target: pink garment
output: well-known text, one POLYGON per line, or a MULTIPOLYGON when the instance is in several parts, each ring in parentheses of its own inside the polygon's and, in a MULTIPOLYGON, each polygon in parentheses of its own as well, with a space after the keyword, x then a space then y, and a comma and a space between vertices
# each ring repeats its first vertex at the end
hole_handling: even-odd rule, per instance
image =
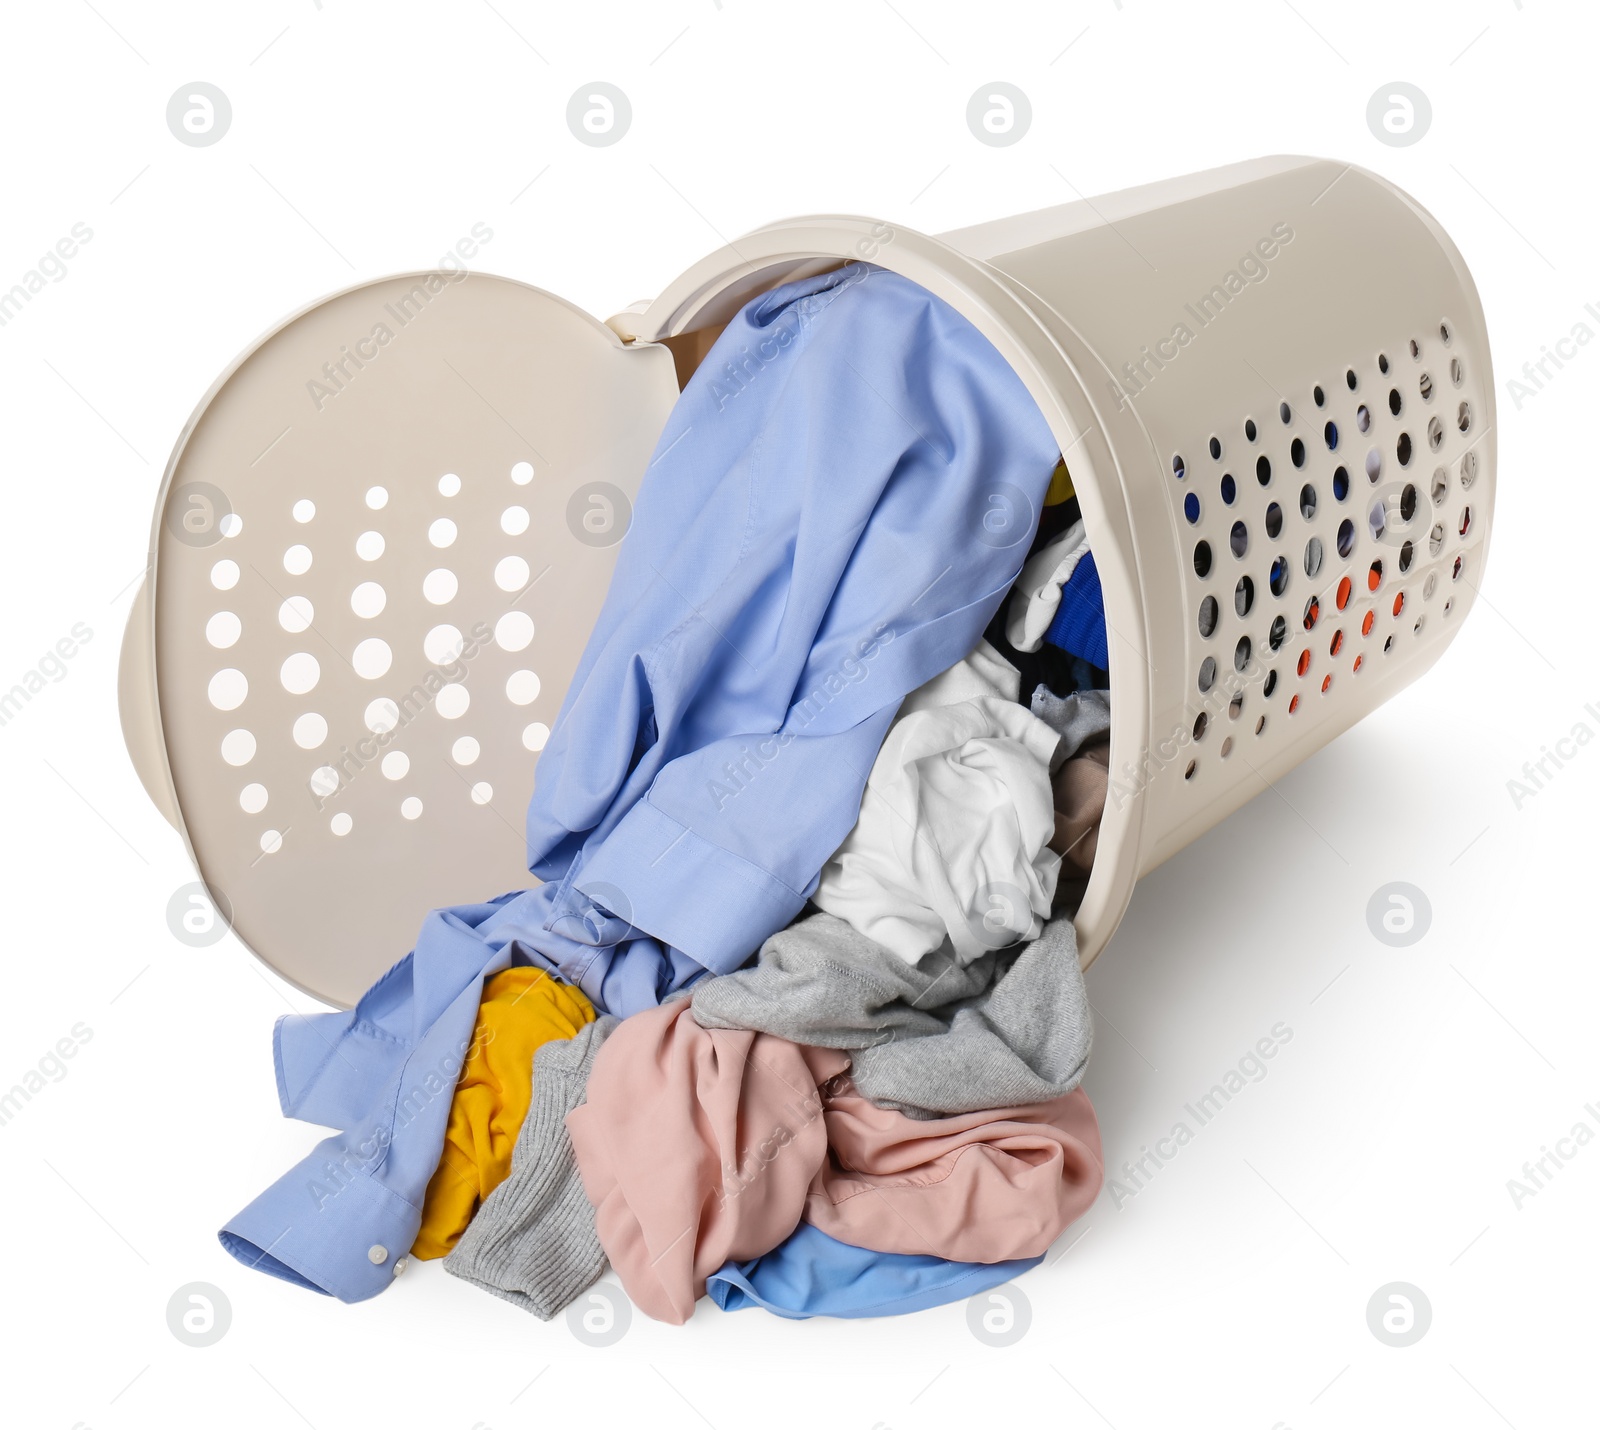
POLYGON ((845 1083, 843 1091, 823 1098, 829 1153, 808 1191, 805 1219, 839 1241, 869 1250, 938 1256, 950 1260, 987 1263, 1038 1256, 1096 1199, 1103 1181, 1101 1138, 1092 1105, 1081 1088, 1049 1103, 920 1120, 874 1105, 845 1083))
POLYGON ((690 1002, 686 998, 625 1018, 596 1055, 584 1103, 566 1117, 586 1195, 595 1208, 597 1237, 635 1305, 655 1319, 681 1324, 689 1318, 709 1276, 728 1260, 751 1260, 778 1245, 798 1226, 809 1186, 826 1156, 826 1135, 818 1086, 848 1068, 848 1055, 835 1050, 804 1048, 766 1033, 703 1029, 689 1016, 690 1002))

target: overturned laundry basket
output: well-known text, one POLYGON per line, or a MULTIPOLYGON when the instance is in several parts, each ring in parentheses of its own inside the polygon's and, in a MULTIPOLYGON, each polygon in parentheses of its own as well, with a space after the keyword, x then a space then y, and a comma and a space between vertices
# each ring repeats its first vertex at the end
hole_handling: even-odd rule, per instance
MULTIPOLYGON (((1085 965, 1101 951, 1129 903, 1134 882, 1426 670, 1444 650, 1475 596, 1486 554, 1495 488, 1494 398, 1484 314, 1462 257, 1436 222, 1395 186, 1354 166, 1305 158, 1268 158, 932 237, 864 217, 786 219, 738 239, 607 325, 521 282, 457 270, 395 276, 336 293, 291 317, 247 349, 204 398, 177 443, 156 504, 148 569, 124 641, 119 695, 125 738, 145 789, 186 841, 200 876, 243 941, 282 976, 327 1001, 348 1006, 413 940, 425 911, 527 886, 521 825, 539 754, 601 604, 634 497, 677 392, 729 318, 756 293, 850 259, 884 265, 921 284, 965 314, 1015 367, 1055 432, 1071 472, 1104 589, 1112 681, 1111 784, 1093 872, 1076 921, 1085 965)), ((1014 525, 1021 492, 993 494, 1014 525)), ((760 369, 754 352, 729 390, 760 369)))

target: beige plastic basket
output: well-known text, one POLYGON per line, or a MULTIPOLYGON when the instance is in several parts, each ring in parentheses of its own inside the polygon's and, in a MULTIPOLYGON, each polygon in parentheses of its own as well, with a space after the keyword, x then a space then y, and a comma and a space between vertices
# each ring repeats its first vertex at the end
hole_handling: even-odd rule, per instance
POLYGON ((177 443, 156 503, 149 568, 124 640, 120 692, 124 734, 145 789, 185 840, 200 875, 248 947, 303 990, 346 1006, 412 942, 425 911, 527 886, 521 826, 541 747, 601 603, 629 510, 678 389, 739 306, 775 284, 854 258, 893 268, 954 305, 997 346, 1038 402, 1070 465, 1105 593, 1112 677, 1112 789, 1077 930, 1085 965, 1106 945, 1139 879, 1431 666, 1462 622, 1482 577, 1495 490, 1494 396, 1484 315, 1465 263, 1438 223, 1395 186, 1354 166, 1304 158, 1269 158, 932 237, 865 217, 787 219, 740 238, 605 326, 548 293, 491 275, 411 274, 361 285, 307 307, 253 344, 206 395, 177 443))

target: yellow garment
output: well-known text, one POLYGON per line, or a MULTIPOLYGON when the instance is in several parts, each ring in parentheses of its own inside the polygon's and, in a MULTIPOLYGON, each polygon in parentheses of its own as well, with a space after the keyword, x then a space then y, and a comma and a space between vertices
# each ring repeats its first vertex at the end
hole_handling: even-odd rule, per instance
POLYGON ((558 982, 542 969, 524 966, 505 970, 486 979, 471 1045, 451 1102, 442 1158, 426 1189, 421 1225, 410 1254, 422 1259, 438 1259, 451 1251, 481 1203, 510 1173, 513 1148, 531 1103, 533 1053, 545 1042, 569 1039, 597 1016, 591 1003, 577 988, 558 982))
POLYGON ((1049 507, 1061 504, 1072 498, 1075 494, 1073 483, 1063 458, 1058 461, 1051 478, 1044 500, 1044 506, 1049 507))

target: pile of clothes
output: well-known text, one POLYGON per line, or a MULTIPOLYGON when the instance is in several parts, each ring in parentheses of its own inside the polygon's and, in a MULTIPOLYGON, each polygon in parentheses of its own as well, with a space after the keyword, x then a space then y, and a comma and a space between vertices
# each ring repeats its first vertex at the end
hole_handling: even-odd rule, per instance
POLYGON ((374 1296, 417 1256, 548 1319, 612 1267, 635 1304, 652 1317, 682 1323, 705 1294, 726 1310, 759 1305, 786 1317, 886 1315, 966 1297, 1031 1266, 1098 1194, 1103 1174, 1097 1120, 1082 1087, 1092 1031, 1071 919, 1091 867, 1107 788, 1108 656, 1100 586, 1067 470, 1045 421, 1013 370, 967 320, 914 283, 872 265, 854 264, 758 296, 729 324, 680 396, 640 491, 608 596, 541 757, 526 823, 533 888, 429 914, 415 946, 348 1011, 283 1018, 274 1033, 282 1112, 336 1130, 219 1233, 243 1263, 349 1302, 374 1296))

